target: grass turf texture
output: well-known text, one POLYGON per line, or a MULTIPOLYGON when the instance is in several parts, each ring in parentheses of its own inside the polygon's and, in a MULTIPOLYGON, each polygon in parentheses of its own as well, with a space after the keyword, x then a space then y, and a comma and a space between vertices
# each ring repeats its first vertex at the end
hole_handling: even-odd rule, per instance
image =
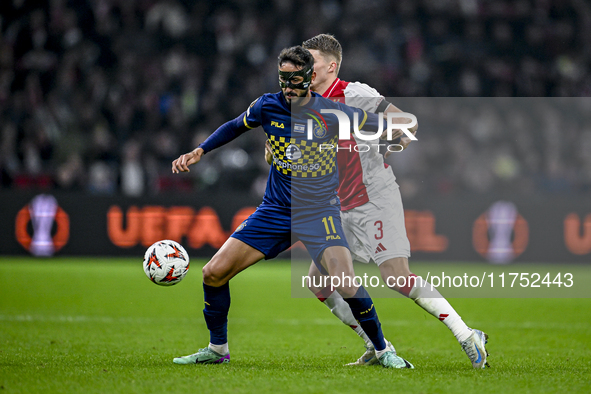
MULTIPOLYGON (((0 266, 0 392, 15 393, 113 392, 124 393, 197 392, 307 392, 314 393, 402 391, 406 393, 525 392, 588 392, 591 381, 591 299, 455 299, 451 302, 468 324, 486 331, 491 337, 489 348, 491 369, 474 371, 459 345, 445 326, 406 299, 376 299, 375 303, 387 338, 394 342, 399 354, 415 364, 416 370, 389 370, 379 367, 350 368, 342 365, 358 358, 364 349, 359 338, 335 318, 316 299, 295 299, 290 297, 290 267, 288 262, 264 262, 240 274, 231 282, 232 302, 229 319, 229 334, 232 363, 225 365, 174 365, 171 358, 192 353, 208 343, 208 334, 202 316, 201 261, 193 261, 188 276, 179 284, 168 288, 154 285, 144 276, 139 259, 33 259, 1 257, 0 266)), ((413 266, 428 270, 431 264, 413 262, 413 266)))

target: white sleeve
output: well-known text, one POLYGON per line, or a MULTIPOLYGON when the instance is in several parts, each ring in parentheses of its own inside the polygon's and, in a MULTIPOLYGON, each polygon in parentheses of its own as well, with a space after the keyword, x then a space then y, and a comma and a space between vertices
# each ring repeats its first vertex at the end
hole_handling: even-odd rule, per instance
POLYGON ((344 91, 345 103, 350 106, 362 109, 367 112, 375 113, 377 110, 379 105, 385 98, 375 89, 365 84, 358 82, 353 82, 348 84, 344 91))

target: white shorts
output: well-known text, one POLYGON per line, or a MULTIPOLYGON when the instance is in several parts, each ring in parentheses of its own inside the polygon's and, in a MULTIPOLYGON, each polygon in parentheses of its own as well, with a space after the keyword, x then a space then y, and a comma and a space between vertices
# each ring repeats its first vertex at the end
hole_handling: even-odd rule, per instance
POLYGON ((341 212, 341 218, 346 238, 348 242, 353 260, 364 263, 368 263, 372 260, 379 266, 386 260, 398 257, 410 257, 410 244, 406 234, 403 205, 398 185, 394 183, 381 189, 379 194, 367 203, 353 209, 341 212))

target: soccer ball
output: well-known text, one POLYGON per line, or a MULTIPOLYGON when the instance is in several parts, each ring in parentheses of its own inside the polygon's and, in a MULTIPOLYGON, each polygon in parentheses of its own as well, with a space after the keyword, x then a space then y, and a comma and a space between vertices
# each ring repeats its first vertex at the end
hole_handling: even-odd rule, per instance
POLYGON ((189 268, 189 256, 185 249, 177 242, 170 240, 163 240, 155 243, 148 248, 145 253, 143 263, 143 269, 149 279, 156 284, 164 286, 170 286, 179 283, 185 276, 189 268))

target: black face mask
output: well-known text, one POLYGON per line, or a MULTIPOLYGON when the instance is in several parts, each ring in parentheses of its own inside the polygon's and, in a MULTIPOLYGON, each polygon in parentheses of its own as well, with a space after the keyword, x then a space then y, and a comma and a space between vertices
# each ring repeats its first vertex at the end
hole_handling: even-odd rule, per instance
POLYGON ((300 70, 291 72, 279 71, 279 75, 285 81, 279 80, 279 84, 281 88, 302 89, 307 89, 310 85, 312 78, 313 71, 313 67, 309 68, 304 68, 300 70), (291 79, 298 76, 303 77, 303 81, 297 84, 292 83, 291 79))

